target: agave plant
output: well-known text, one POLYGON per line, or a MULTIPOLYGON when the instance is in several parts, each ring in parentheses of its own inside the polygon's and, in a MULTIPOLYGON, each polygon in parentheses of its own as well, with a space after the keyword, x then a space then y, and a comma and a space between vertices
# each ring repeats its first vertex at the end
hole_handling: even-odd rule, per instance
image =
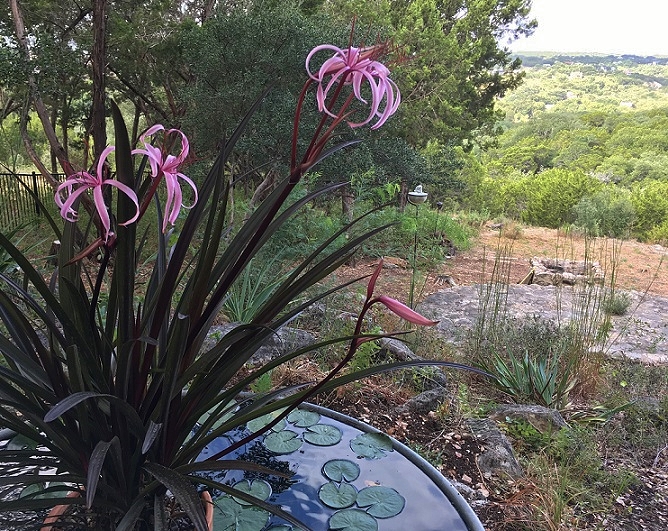
POLYGON ((302 296, 349 259, 359 245, 384 227, 365 232, 331 251, 331 245, 348 227, 344 227, 289 272, 254 311, 251 317, 205 349, 207 335, 233 286, 272 235, 305 203, 336 188, 331 185, 292 202, 289 195, 305 173, 324 158, 352 144, 329 145, 334 130, 349 121, 351 101, 362 98, 362 83, 369 84, 371 115, 354 127, 374 121, 377 128, 396 110, 400 95, 376 57, 380 47, 340 50, 306 81, 295 115, 290 173, 227 242, 227 202, 233 182, 224 169, 260 99, 225 143, 206 178, 198 187, 180 171, 190 149, 185 134, 157 125, 142 135, 143 147, 132 149, 120 110, 112 105, 116 145, 105 150, 94 172, 73 174, 57 189, 56 202, 65 221, 64 229, 52 224, 61 243, 56 270, 48 279, 0 232, 0 248, 18 264, 26 278, 23 284, 0 272, 0 424, 18 434, 25 445, 15 444, 0 450, 0 511, 45 509, 55 504, 84 505, 107 517, 95 529, 143 530, 164 528, 164 496, 169 490, 200 531, 206 526, 197 489, 213 487, 264 507, 298 526, 293 516, 201 474, 206 471, 259 468, 253 464, 225 459, 235 448, 271 428, 271 424, 204 461, 197 460, 206 444, 255 418, 280 409, 276 422, 316 393, 373 373, 405 365, 375 366, 357 374, 339 375, 362 342, 378 337, 363 333, 364 315, 377 303, 418 325, 434 324, 393 299, 373 294, 380 267, 371 278, 354 336, 328 341, 349 343, 338 365, 322 381, 250 396, 242 395, 251 383, 281 364, 321 347, 317 344, 282 356, 247 373, 239 373, 268 337, 311 304, 341 287, 322 291, 305 301, 302 296), (309 146, 300 158, 296 151, 301 109, 314 83, 322 116, 309 146), (141 286, 136 278, 148 234, 139 235, 138 222, 149 212, 156 214, 157 255, 151 264, 149 280, 141 286), (86 232, 76 213, 82 198, 90 205, 97 237, 84 249, 77 246, 77 231, 86 232), (189 209, 175 239, 169 237, 183 207, 189 209), (155 191, 164 182, 167 187, 167 201, 161 204, 155 191), (107 186, 117 190, 114 209, 103 191, 107 186), (181 152, 174 155, 168 147, 180 144, 181 152), (101 256, 99 263, 88 260, 93 252, 101 256), (109 173, 114 153, 115 179, 109 173), (189 191, 185 199, 180 185, 186 183, 189 191), (156 148, 160 135, 167 142, 156 148))

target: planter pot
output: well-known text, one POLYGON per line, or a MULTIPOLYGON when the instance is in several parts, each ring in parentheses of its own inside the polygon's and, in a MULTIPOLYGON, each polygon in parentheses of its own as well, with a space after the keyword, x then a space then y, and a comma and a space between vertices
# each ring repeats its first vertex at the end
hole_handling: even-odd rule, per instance
MULTIPOLYGON (((58 525, 58 521, 60 518, 70 507, 69 505, 58 505, 51 509, 44 521, 40 531, 55 531, 55 529, 61 530, 63 528, 58 525)), ((201 494, 202 503, 205 510, 207 525, 209 530, 213 530, 213 504, 211 496, 208 491, 203 491, 201 494)), ((81 495, 77 492, 71 492, 66 496, 73 498, 81 495)))
MULTIPOLYGON (((386 530, 435 531, 484 531, 482 524, 462 496, 435 468, 409 448, 366 424, 328 409, 306 404, 269 432, 241 448, 228 458, 247 460, 285 472, 293 472, 290 480, 238 471, 219 473, 216 478, 277 506, 314 530, 347 529, 362 531, 386 530)), ((226 529, 229 521, 246 521, 245 531, 268 531, 293 529, 277 516, 224 495, 214 493, 214 528, 226 529)), ((240 429, 236 435, 218 438, 206 448, 201 458, 213 455, 248 433, 240 429)), ((254 431, 267 420, 259 419, 248 427, 254 431)))

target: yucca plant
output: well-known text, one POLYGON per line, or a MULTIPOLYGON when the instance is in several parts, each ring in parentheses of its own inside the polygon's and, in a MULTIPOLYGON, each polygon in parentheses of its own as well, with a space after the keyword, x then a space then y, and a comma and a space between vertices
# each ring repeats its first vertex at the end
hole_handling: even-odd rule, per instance
POLYGON ((84 505, 106 518, 91 525, 96 529, 141 530, 166 528, 163 508, 168 490, 200 531, 206 527, 197 489, 210 486, 261 506, 299 526, 295 518, 251 496, 203 475, 205 471, 260 468, 256 465, 224 459, 240 445, 266 431, 302 402, 317 393, 380 371, 405 366, 404 362, 339 376, 362 342, 378 337, 363 333, 364 316, 377 302, 419 326, 434 324, 395 300, 372 293, 380 267, 371 279, 353 336, 327 341, 349 344, 338 365, 319 382, 248 396, 242 394, 253 382, 281 364, 321 347, 316 344, 242 373, 248 361, 271 334, 310 305, 343 286, 301 299, 349 258, 360 244, 384 228, 379 227, 349 239, 333 251, 330 244, 351 227, 344 227, 289 272, 248 319, 204 349, 206 336, 231 290, 273 234, 305 203, 337 188, 334 184, 291 202, 290 193, 304 175, 323 158, 350 146, 350 142, 328 147, 334 130, 351 118, 351 103, 359 97, 362 82, 369 84, 371 113, 360 125, 373 121, 376 129, 396 110, 400 95, 377 57, 384 48, 317 48, 309 57, 323 49, 336 51, 316 74, 310 74, 299 99, 295 116, 290 173, 226 243, 227 201, 233 182, 224 170, 236 144, 260 100, 228 139, 199 189, 179 170, 190 149, 185 134, 154 125, 140 138, 144 145, 133 150, 119 108, 112 106, 116 146, 105 149, 94 173, 73 173, 59 188, 55 199, 66 222, 62 231, 53 223, 60 246, 57 268, 48 279, 0 232, 0 246, 19 266, 26 278, 23 284, 0 272, 0 424, 18 434, 21 442, 0 450, 0 511, 45 509, 55 504, 84 505), (274 422, 204 461, 197 461, 204 447, 215 439, 259 416, 281 410, 274 422), (297 156, 297 138, 304 99, 315 83, 322 118, 303 156, 297 156), (76 219, 80 200, 88 201, 97 238, 84 249, 77 246, 78 233, 88 231, 76 219), (155 237, 157 252, 147 284, 141 286, 136 279, 146 239, 155 237), (172 245, 169 238, 184 203, 180 183, 191 187, 194 200, 172 245), (139 234, 137 223, 150 211, 157 215, 156 235, 139 234), (117 190, 114 209, 102 190, 109 185, 117 190), (164 182, 168 188, 164 206, 155 191, 164 182), (112 179, 107 159, 114 151, 116 179, 112 179), (100 263, 87 260, 94 253, 101 255, 100 263), (147 162, 152 175, 143 176, 147 162), (180 143, 181 153, 169 154, 180 143), (163 147, 154 145, 162 135, 163 147), (12 495, 23 488, 23 497, 12 495), (350 83, 354 91, 344 95, 350 83))

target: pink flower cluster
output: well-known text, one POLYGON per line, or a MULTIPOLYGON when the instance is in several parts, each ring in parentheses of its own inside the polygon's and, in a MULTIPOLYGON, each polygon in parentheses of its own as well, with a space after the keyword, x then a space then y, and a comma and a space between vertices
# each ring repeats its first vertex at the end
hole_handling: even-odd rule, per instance
POLYGON ((385 123, 390 116, 396 112, 401 101, 399 89, 393 81, 389 78, 390 72, 387 67, 375 59, 386 47, 382 45, 359 48, 350 46, 346 50, 330 45, 322 45, 314 48, 306 58, 306 67, 309 77, 318 83, 318 87, 316 96, 319 110, 333 117, 337 116, 326 106, 326 100, 329 92, 340 83, 352 85, 354 96, 364 104, 370 104, 362 97, 362 86, 367 81, 371 95, 370 111, 368 116, 364 121, 356 123, 348 123, 352 127, 357 127, 365 125, 377 118, 371 129, 378 129, 385 123), (313 56, 323 50, 330 50, 335 52, 333 56, 325 61, 316 74, 311 73, 310 63, 313 56))
MULTIPOLYGON (((193 204, 197 202, 197 189, 192 180, 177 170, 189 155, 189 143, 187 137, 178 129, 165 130, 164 126, 157 124, 148 129, 140 138, 145 148, 132 150, 132 154, 147 156, 153 180, 164 178, 167 191, 167 197, 163 227, 163 232, 176 222, 181 208, 192 208, 183 204, 183 197, 179 180, 183 180, 192 188, 194 196, 193 204), (159 132, 164 131, 164 141, 171 135, 180 135, 181 143, 181 152, 176 156, 152 145, 148 138, 159 132)), ((135 222, 143 212, 140 211, 139 201, 134 190, 116 179, 107 178, 105 174, 109 170, 105 166, 108 157, 114 150, 114 146, 109 146, 103 151, 97 164, 95 174, 84 171, 76 173, 59 185, 55 194, 55 201, 63 218, 69 221, 77 221, 78 214, 74 207, 76 200, 88 190, 92 190, 95 208, 100 218, 103 231, 102 238, 106 244, 112 234, 110 216, 103 195, 103 186, 112 186, 129 197, 135 206, 135 213, 131 218, 118 224, 124 226, 135 222)))

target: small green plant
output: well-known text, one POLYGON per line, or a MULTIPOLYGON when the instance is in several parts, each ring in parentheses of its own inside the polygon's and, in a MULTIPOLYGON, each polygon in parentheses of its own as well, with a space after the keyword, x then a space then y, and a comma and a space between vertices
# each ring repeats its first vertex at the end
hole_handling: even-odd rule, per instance
MULTIPOLYGON (((357 350, 350 363, 350 370, 355 372, 365 370, 375 365, 375 355, 381 349, 377 342, 367 342, 360 345, 357 350)), ((380 328, 376 328, 370 332, 373 333, 381 333, 380 328)))
MULTIPOLYGON (((0 273, 10 275, 20 269, 18 264, 12 257, 8 251, 4 248, 0 246, 0 273)), ((27 234, 24 230, 29 227, 31 223, 29 222, 18 226, 6 233, 6 237, 12 242, 15 247, 20 247, 26 238, 27 234)), ((28 247, 23 249, 24 254, 28 254, 43 242, 39 241, 29 245, 28 247)))
POLYGON ((569 395, 577 383, 577 379, 568 366, 562 366, 560 352, 555 352, 547 357, 533 357, 529 355, 529 351, 525 350, 523 355, 517 356, 510 350, 503 356, 495 352, 490 363, 480 367, 495 377, 493 384, 518 403, 529 402, 558 409, 565 409, 569 404, 569 395))
POLYGON ((268 371, 259 376, 256 380, 253 381, 250 385, 251 392, 255 394, 264 394, 269 392, 272 388, 272 371, 268 371))
POLYGON ((224 304, 223 311, 231 322, 248 323, 262 306, 267 302, 286 277, 285 273, 276 275, 276 270, 280 268, 279 262, 280 256, 267 260, 261 256, 252 260, 236 282, 230 290, 224 304))
POLYGON ((549 321, 534 318, 526 320, 508 320, 496 328, 496 335, 485 340, 480 344, 476 360, 479 367, 494 376, 493 384, 517 403, 528 402, 560 409, 566 408, 569 404, 569 396, 578 381, 575 363, 577 357, 572 355, 573 344, 570 333, 549 321))
POLYGON ((548 446, 553 436, 549 433, 542 433, 527 421, 520 419, 514 419, 506 418, 503 424, 503 428, 507 434, 517 441, 520 441, 523 449, 532 452, 536 452, 548 446))
POLYGON ((604 298, 602 305, 602 309, 606 314, 614 316, 622 316, 626 314, 630 306, 632 301, 631 297, 628 293, 611 290, 604 298))

